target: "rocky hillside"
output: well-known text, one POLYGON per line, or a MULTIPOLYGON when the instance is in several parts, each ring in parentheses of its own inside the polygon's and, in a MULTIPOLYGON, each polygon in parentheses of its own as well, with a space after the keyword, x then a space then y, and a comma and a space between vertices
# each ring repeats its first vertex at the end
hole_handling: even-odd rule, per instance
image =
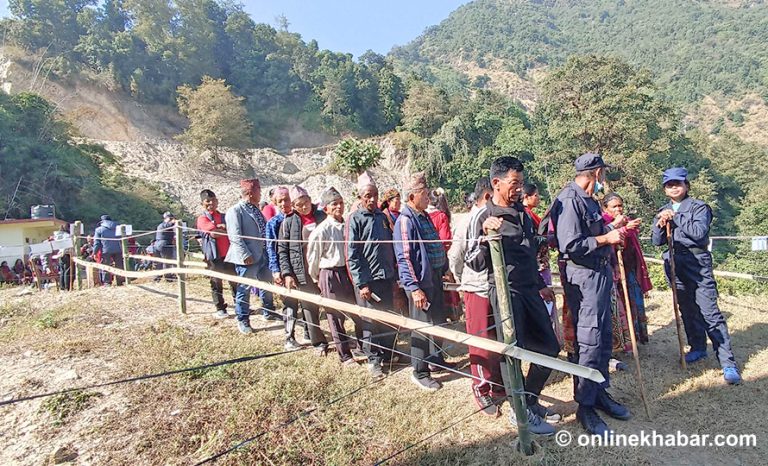
MULTIPOLYGON (((302 184, 316 200, 325 188, 334 185, 350 202, 353 198, 355 180, 331 172, 333 145, 303 149, 293 149, 283 154, 272 149, 256 149, 244 151, 233 151, 225 149, 197 150, 182 144, 164 141, 126 142, 116 141, 99 142, 120 161, 119 169, 132 177, 143 179, 156 186, 173 198, 179 200, 189 213, 199 212, 199 193, 201 189, 211 189, 218 194, 222 210, 238 200, 238 180, 247 177, 258 177, 262 182, 264 196, 272 186, 302 184)), ((379 167, 370 171, 382 189, 402 186, 409 170, 406 154, 396 148, 388 138, 374 139, 382 149, 383 159, 379 167)))

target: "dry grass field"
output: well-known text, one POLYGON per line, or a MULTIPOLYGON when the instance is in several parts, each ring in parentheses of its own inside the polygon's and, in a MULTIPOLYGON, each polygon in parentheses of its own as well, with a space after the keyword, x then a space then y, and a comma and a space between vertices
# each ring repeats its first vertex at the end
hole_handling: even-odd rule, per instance
MULTIPOLYGON (((372 464, 450 425, 457 424, 385 463, 390 464, 450 465, 575 464, 762 464, 768 452, 766 425, 768 390, 768 308, 765 298, 724 298, 721 302, 732 332, 736 355, 743 367, 744 385, 726 387, 713 357, 682 372, 677 363, 677 347, 669 293, 653 293, 649 300, 651 343, 641 347, 641 359, 653 420, 645 418, 631 371, 613 374, 613 396, 629 405, 635 415, 629 422, 609 422, 618 433, 635 434, 645 432, 700 434, 756 434, 756 447, 561 447, 552 439, 540 440, 540 450, 532 458, 522 458, 514 449, 515 430, 507 423, 508 405, 504 406, 504 417, 493 419, 477 414, 459 421, 474 412, 468 379, 455 374, 439 376, 446 388, 436 393, 419 392, 408 380, 408 369, 393 366, 394 373, 379 383, 371 384, 365 367, 342 367, 334 354, 322 359, 306 351, 142 381, 91 389, 0 407, 0 465, 40 465, 56 463, 125 465, 192 465, 247 438, 259 436, 245 447, 218 460, 215 464, 312 465, 372 464), (301 414, 296 423, 283 424, 301 414)), ((18 297, 18 288, 0 288, 0 396, 2 400, 282 350, 281 326, 252 319, 258 331, 248 338, 237 333, 234 320, 218 321, 211 317, 207 282, 190 281, 187 317, 178 315, 173 284, 144 284, 67 293, 44 291, 18 297)), ((577 435, 583 432, 575 420, 570 377, 555 372, 542 400, 567 416, 559 427, 577 435)), ((465 348, 456 346, 447 351, 468 372, 465 348)), ((399 347, 407 352, 407 337, 399 347)))

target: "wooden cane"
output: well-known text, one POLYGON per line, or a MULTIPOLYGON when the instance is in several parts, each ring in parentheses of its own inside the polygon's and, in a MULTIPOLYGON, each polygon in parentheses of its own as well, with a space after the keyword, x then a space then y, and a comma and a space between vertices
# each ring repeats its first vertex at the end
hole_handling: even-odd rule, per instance
POLYGON ((681 320, 676 283, 676 276, 674 254, 674 243, 671 229, 671 225, 668 221, 666 225, 666 230, 668 246, 668 253, 670 268, 670 282, 672 290, 673 304, 673 308, 675 319, 678 340, 680 357, 680 363, 683 370, 687 370, 687 364, 685 360, 684 345, 681 327, 681 320))
POLYGON ((623 293, 625 309, 626 311, 632 348, 635 364, 636 371, 635 376, 640 389, 640 395, 644 406, 645 412, 650 421, 651 417, 649 410, 646 393, 642 376, 634 324, 634 320, 628 293, 627 276, 624 264, 623 255, 623 248, 620 244, 617 249, 617 256, 623 293))

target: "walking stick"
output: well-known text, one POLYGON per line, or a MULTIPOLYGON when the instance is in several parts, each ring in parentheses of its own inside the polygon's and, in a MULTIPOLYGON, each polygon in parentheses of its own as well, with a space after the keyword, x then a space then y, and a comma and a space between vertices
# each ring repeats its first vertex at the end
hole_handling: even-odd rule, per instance
POLYGON ((676 273, 675 268, 673 234, 672 236, 671 225, 668 221, 666 227, 667 238, 670 269, 670 282, 672 290, 673 304, 673 308, 675 319, 678 340, 680 357, 680 363, 683 370, 687 370, 687 364, 685 360, 684 345, 681 329, 681 321, 676 283, 676 273))
POLYGON ((640 395, 644 406, 645 412, 649 420, 651 420, 646 393, 642 376, 638 349, 635 331, 634 320, 631 308, 628 292, 627 276, 624 264, 623 255, 623 248, 620 244, 617 249, 617 255, 626 313, 629 325, 630 337, 635 364, 636 371, 635 375, 640 389, 640 395))

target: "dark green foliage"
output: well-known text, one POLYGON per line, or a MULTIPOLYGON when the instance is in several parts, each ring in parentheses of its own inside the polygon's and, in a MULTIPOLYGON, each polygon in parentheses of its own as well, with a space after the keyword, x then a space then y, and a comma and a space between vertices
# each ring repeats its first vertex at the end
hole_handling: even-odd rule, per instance
POLYGON ((54 118, 52 105, 37 95, 25 93, 10 96, 0 91, 0 177, 3 181, 0 190, 0 216, 11 218, 28 218, 31 206, 37 204, 55 204, 57 218, 84 221, 87 226, 93 226, 102 214, 109 213, 116 221, 133 224, 137 228, 154 227, 161 213, 170 206, 179 207, 155 189, 137 180, 123 177, 112 155, 99 146, 73 145, 69 140, 68 128, 54 118))
POLYGON ((377 166, 382 156, 381 150, 375 143, 362 141, 355 138, 346 138, 338 143, 334 151, 334 163, 337 168, 346 174, 358 176, 368 169, 377 166))
POLYGON ((204 76, 222 79, 233 86, 233 92, 243 97, 259 141, 267 142, 291 119, 296 120, 298 115, 306 116, 299 122, 310 126, 314 124, 332 132, 353 131, 366 135, 386 133, 400 123, 405 88, 387 58, 369 51, 356 62, 351 55, 319 50, 316 41, 304 42, 299 34, 288 32, 286 20, 280 30, 265 24, 256 24, 236 3, 210 0, 109 0, 102 2, 91 0, 16 0, 10 3, 14 19, 6 21, 12 40, 29 50, 54 57, 59 76, 64 77, 80 66, 109 76, 120 86, 140 101, 172 105, 176 104, 176 88, 197 85, 204 76))
POLYGON ((509 70, 521 74, 534 67, 563 65, 570 55, 594 53, 620 57, 634 65, 650 69, 657 77, 658 83, 665 93, 681 101, 694 102, 703 96, 718 93, 739 94, 752 89, 763 95, 767 92, 768 38, 768 9, 760 2, 725 2, 678 0, 617 1, 613 0, 478 0, 458 9, 440 25, 430 28, 412 43, 392 51, 399 68, 416 70, 419 75, 430 80, 437 78, 436 67, 447 68, 457 59, 472 61, 481 66, 490 58, 504 59, 509 70))

